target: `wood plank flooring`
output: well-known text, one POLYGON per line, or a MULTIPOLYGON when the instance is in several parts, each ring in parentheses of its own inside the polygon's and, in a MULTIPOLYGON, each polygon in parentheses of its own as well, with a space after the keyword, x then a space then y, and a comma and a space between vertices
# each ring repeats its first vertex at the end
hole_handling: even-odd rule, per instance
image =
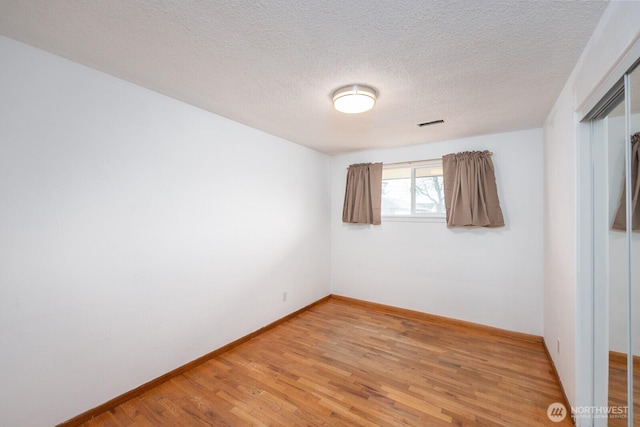
POLYGON ((84 426, 411 426, 448 426, 452 425, 511 426, 572 425, 569 418, 560 423, 551 423, 547 416, 548 404, 563 401, 561 391, 541 343, 499 336, 486 331, 396 314, 332 298, 251 340, 87 422, 84 426))
MULTIPOLYGON (((628 403, 627 398, 627 360, 625 354, 611 352, 609 360, 609 407, 627 407, 628 403)), ((634 382, 633 387, 634 391, 634 425, 640 425, 640 363, 634 359, 634 382)), ((609 427, 628 426, 628 421, 626 416, 611 416, 608 421, 609 427)))

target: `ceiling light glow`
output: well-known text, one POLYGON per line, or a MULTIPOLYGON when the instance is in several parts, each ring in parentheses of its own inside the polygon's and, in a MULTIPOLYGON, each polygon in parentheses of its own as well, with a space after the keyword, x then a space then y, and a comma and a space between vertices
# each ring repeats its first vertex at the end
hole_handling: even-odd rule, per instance
POLYGON ((338 111, 349 114, 354 114, 369 111, 375 105, 377 94, 373 88, 367 86, 354 84, 339 88, 334 92, 332 97, 334 106, 334 108, 338 111))

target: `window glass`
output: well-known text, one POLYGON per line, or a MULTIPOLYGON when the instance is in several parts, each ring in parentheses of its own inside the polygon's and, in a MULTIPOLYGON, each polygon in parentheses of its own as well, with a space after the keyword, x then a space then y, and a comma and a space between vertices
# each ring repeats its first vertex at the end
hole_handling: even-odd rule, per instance
POLYGON ((441 175, 423 176, 421 177, 417 175, 418 170, 416 170, 415 190, 416 204, 415 208, 417 214, 424 213, 445 213, 443 187, 443 176, 441 175))
POLYGON ((388 215, 390 216, 397 215, 411 215, 411 174, 412 172, 410 167, 404 167, 402 168, 388 168, 383 169, 382 182, 382 216, 388 215))
POLYGON ((404 163, 383 166, 382 189, 382 215, 388 217, 429 217, 444 217, 445 209, 444 202, 442 160, 432 160, 432 161, 404 163))

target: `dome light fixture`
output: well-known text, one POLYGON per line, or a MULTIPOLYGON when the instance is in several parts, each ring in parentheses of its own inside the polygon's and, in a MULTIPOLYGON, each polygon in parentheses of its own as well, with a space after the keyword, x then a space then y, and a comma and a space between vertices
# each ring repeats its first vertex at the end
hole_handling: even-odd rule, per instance
POLYGON ((354 84, 342 87, 333 92, 332 98, 335 109, 340 112, 351 114, 366 112, 373 108, 375 104, 377 96, 375 89, 363 85, 354 84))

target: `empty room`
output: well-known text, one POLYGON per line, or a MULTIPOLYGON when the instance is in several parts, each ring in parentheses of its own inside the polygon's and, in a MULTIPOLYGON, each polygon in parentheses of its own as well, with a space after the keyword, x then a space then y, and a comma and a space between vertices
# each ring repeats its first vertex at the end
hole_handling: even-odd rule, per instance
POLYGON ((475 0, 379 1, 0 0, 0 426, 448 426, 631 426, 640 424, 640 288, 640 173, 640 2, 475 0))

